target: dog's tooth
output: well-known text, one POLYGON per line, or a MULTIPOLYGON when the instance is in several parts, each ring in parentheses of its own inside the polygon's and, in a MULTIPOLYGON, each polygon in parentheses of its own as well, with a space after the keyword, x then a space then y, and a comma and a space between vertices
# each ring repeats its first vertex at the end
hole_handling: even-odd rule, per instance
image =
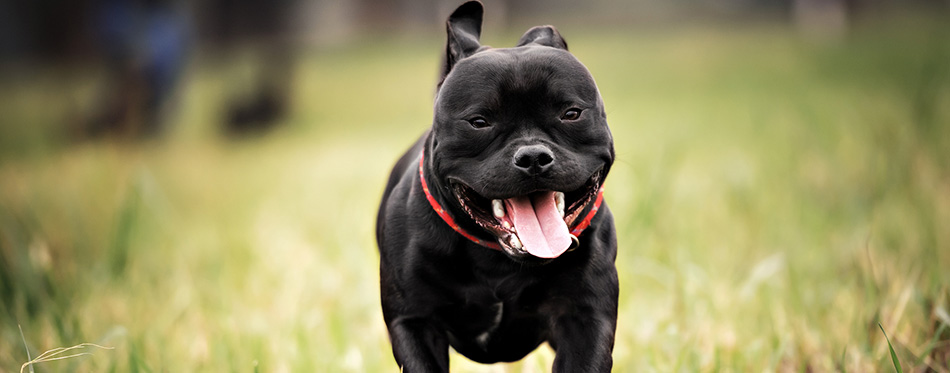
POLYGON ((506 220, 502 222, 502 225, 505 227, 503 228, 510 229, 512 227, 508 220, 506 220))
POLYGON ((516 249, 522 249, 523 246, 521 241, 520 240, 516 235, 512 234, 509 238, 509 246, 516 249))
POLYGON ((493 213, 496 218, 503 218, 505 215, 505 211, 504 206, 501 200, 497 199, 493 199, 492 202, 493 213))
POLYGON ((556 192, 555 195, 555 199, 557 208, 562 218, 564 217, 565 213, 565 197, 563 192, 556 192))

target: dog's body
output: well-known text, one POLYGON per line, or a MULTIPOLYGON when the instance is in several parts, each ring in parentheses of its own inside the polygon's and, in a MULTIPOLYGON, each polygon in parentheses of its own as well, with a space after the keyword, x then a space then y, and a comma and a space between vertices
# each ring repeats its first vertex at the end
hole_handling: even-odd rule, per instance
POLYGON ((618 282, 615 266, 616 244, 612 216, 601 200, 601 186, 615 155, 600 95, 588 70, 567 51, 565 42, 552 26, 529 29, 515 48, 493 49, 479 45, 482 5, 471 1, 459 7, 449 19, 447 54, 436 102, 433 126, 396 163, 384 193, 377 220, 382 306, 397 363, 407 372, 448 371, 448 345, 472 360, 484 363, 519 360, 546 340, 556 352, 555 372, 610 371, 617 314, 618 282))

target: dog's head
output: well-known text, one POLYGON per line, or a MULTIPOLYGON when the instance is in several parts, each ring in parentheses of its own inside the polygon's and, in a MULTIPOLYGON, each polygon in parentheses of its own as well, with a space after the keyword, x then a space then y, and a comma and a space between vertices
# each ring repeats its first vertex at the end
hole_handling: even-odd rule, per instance
POLYGON ((444 197, 456 210, 463 211, 477 225, 494 236, 506 253, 514 259, 555 258, 579 243, 569 230, 591 206, 614 159, 614 150, 602 100, 591 74, 567 49, 567 44, 553 26, 539 26, 528 30, 514 48, 490 48, 479 43, 483 9, 478 1, 462 4, 447 21, 448 40, 442 75, 435 102, 434 122, 428 148, 427 167, 444 197))

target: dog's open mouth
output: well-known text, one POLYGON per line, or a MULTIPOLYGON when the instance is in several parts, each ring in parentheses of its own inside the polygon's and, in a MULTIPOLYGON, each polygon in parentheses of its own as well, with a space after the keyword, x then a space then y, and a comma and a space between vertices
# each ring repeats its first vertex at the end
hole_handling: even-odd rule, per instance
POLYGON ((527 254, 546 259, 555 258, 567 251, 572 250, 578 246, 578 238, 570 233, 574 223, 585 209, 595 198, 600 187, 601 171, 596 171, 581 189, 570 191, 539 191, 524 195, 501 199, 489 199, 482 196, 463 183, 455 181, 451 183, 455 195, 462 207, 478 225, 495 235, 503 249, 511 255, 520 256, 527 254))

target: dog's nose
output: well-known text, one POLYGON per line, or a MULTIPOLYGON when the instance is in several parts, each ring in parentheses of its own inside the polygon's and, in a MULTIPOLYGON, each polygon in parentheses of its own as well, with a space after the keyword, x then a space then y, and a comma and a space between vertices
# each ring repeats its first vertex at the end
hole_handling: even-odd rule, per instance
POLYGON ((536 175, 545 171, 554 164, 554 154, 546 145, 528 145, 520 148, 515 152, 513 160, 515 167, 530 175, 536 175))

